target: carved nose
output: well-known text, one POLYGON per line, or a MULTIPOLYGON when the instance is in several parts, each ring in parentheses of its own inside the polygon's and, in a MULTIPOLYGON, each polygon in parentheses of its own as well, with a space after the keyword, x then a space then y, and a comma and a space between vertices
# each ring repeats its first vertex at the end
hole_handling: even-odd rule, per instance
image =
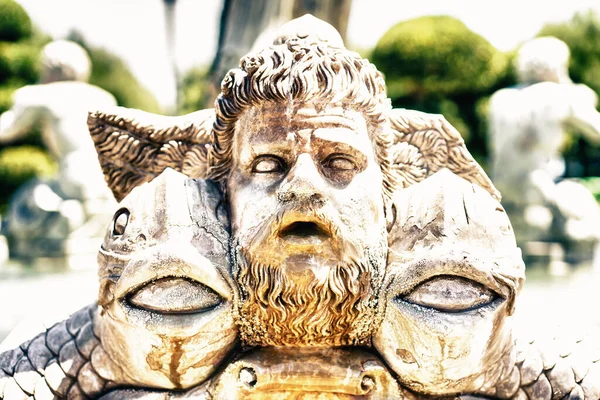
POLYGON ((296 164, 290 171, 286 180, 282 185, 277 194, 278 200, 282 203, 296 202, 303 203, 310 203, 314 205, 319 205, 323 203, 325 199, 323 191, 319 186, 321 182, 321 177, 309 154, 303 154, 298 157, 296 164))
POLYGON ((320 204, 324 202, 324 196, 319 193, 305 192, 291 189, 293 190, 280 191, 278 194, 278 200, 282 203, 287 203, 296 201, 299 202, 308 202, 316 205, 320 204))

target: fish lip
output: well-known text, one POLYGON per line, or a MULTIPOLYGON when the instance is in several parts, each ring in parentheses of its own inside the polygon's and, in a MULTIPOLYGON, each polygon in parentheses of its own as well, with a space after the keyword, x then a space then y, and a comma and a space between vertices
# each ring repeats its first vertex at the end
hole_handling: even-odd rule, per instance
POLYGON ((161 274, 146 280, 139 282, 127 289, 127 291, 121 294, 118 299, 120 301, 128 298, 134 295, 141 290, 154 283, 162 280, 175 279, 185 280, 194 284, 210 287, 206 285, 198 280, 186 275, 168 274, 161 274))
POLYGON ((185 245, 177 250, 182 249, 177 257, 170 257, 169 252, 173 251, 172 246, 165 246, 162 252, 163 248, 152 249, 151 253, 142 253, 136 258, 131 258, 126 264, 116 284, 114 291, 114 299, 119 301, 134 293, 150 283, 167 278, 177 278, 184 279, 190 282, 208 287, 226 301, 232 301, 234 296, 231 284, 224 277, 218 260, 210 259, 196 252, 186 251, 185 245))
POLYGON ((150 279, 137 285, 129 290, 128 292, 123 294, 119 300, 119 304, 126 309, 143 311, 151 314, 175 316, 185 315, 200 314, 207 312, 216 308, 226 300, 210 287, 199 281, 188 276, 167 275, 163 276, 159 276, 154 279, 150 279), (221 299, 220 303, 210 307, 193 309, 192 308, 183 310, 163 310, 141 307, 133 303, 131 300, 136 294, 145 289, 160 281, 164 281, 166 280, 177 280, 186 281, 194 285, 207 288, 212 291, 221 299))

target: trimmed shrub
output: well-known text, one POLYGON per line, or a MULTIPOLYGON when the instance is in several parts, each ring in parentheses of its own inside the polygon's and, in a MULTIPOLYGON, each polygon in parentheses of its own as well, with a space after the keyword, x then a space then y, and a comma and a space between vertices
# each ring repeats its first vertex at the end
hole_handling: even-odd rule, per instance
POLYGON ((0 44, 0 82, 5 82, 16 77, 24 84, 32 84, 39 80, 39 60, 41 47, 37 43, 27 42, 9 43, 5 42, 0 44))
POLYGON ((463 136, 472 154, 479 160, 483 160, 487 154, 487 136, 484 130, 486 115, 482 115, 481 98, 487 97, 496 90, 514 83, 514 75, 509 65, 511 56, 497 50, 486 39, 467 28, 461 21, 449 16, 426 16, 398 23, 393 27, 380 39, 372 53, 371 60, 385 75, 389 96, 394 107, 401 107, 442 114, 454 125, 463 136))
MULTIPOLYGON (((0 114, 7 110, 12 106, 12 95, 14 91, 18 89, 22 85, 16 84, 17 85, 10 84, 12 85, 0 86, 0 114)), ((0 149, 2 146, 0 144, 0 149)))
POLYGON ((413 96, 425 96, 429 94, 448 95, 463 93, 483 93, 489 90, 504 76, 507 64, 507 58, 498 51, 484 38, 468 29, 461 21, 449 16, 426 16, 402 22, 394 26, 379 40, 372 54, 372 61, 386 76, 390 97, 413 96))
POLYGON ((21 5, 12 0, 0 0, 0 41, 7 41, 12 42, 21 40, 30 37, 32 33, 32 24, 28 15, 21 5))
POLYGON ((43 150, 37 147, 31 146, 21 146, 19 147, 11 147, 0 150, 0 204, 4 204, 8 202, 9 198, 18 187, 35 177, 42 178, 51 176, 56 172, 57 168, 56 162, 43 150))
POLYGON ((206 69, 194 68, 185 73, 182 80, 181 89, 181 96, 178 110, 180 114, 186 114, 205 108, 206 98, 208 94, 210 83, 206 69))

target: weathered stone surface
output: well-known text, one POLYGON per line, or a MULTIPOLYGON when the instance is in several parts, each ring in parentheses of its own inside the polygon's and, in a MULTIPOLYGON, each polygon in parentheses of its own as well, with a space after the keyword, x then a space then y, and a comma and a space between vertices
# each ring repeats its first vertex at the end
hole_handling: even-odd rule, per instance
POLYGON ((529 356, 524 358, 520 371, 521 377, 521 381, 523 385, 528 385, 532 383, 537 380, 540 375, 543 371, 543 365, 541 357, 537 351, 532 350, 527 353, 529 356))
POLYGON ((82 391, 89 397, 94 397, 101 393, 105 385, 105 380, 100 377, 93 368, 91 362, 87 361, 80 369, 77 376, 77 381, 82 391))
POLYGON ((108 228, 98 256, 100 287, 97 304, 91 305, 14 351, 0 355, 0 398, 43 396, 114 399, 338 398, 343 397, 416 399, 509 399, 596 398, 600 387, 597 339, 575 335, 562 339, 527 338, 515 343, 511 317, 524 279, 524 266, 512 229, 494 186, 466 149, 459 133, 440 116, 390 108, 381 74, 369 62, 318 35, 284 32, 272 47, 248 55, 225 77, 215 109, 171 118, 122 109, 91 113, 89 123, 103 169, 115 196, 122 200, 108 228))

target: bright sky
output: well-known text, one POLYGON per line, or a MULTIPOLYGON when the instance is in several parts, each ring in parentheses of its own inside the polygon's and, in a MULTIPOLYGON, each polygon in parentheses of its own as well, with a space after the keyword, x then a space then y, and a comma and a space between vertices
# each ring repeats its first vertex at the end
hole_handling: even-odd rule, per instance
MULTIPOLYGON (((35 24, 43 31, 55 38, 63 38, 72 29, 79 30, 90 43, 109 49, 123 58, 143 85, 152 91, 163 106, 173 105, 175 97, 174 80, 168 63, 164 24, 164 8, 162 0, 16 0, 27 10, 35 24)), ((600 0, 570 0, 566 1, 530 0, 353 0, 347 39, 349 47, 362 48, 372 48, 381 36, 397 22, 419 16, 445 14, 457 17, 473 30, 487 38, 493 45, 502 50, 512 49, 521 42, 534 36, 544 23, 567 20, 577 11, 593 9, 600 13, 600 0)), ((220 15, 222 4, 221 0, 177 0, 176 58, 180 69, 185 70, 195 66, 210 63, 215 53, 220 15)))

